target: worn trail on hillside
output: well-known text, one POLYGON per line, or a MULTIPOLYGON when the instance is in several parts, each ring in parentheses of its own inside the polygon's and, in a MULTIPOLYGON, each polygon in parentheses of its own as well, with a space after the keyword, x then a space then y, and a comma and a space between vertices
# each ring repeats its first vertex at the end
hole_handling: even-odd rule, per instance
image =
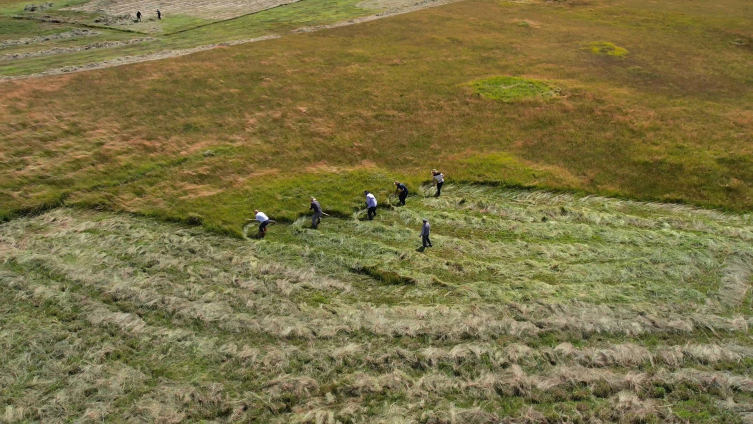
MULTIPOLYGON (((120 57, 82 65, 68 66, 46 70, 35 74, 14 76, 0 76, 0 81, 17 80, 101 69, 135 63, 178 57, 209 50, 219 47, 233 46, 279 38, 280 34, 270 34, 264 36, 198 46, 185 49, 167 50, 159 52, 141 55, 120 57)), ((461 0, 423 0, 412 5, 392 8, 386 11, 372 15, 351 19, 333 24, 299 28, 290 32, 293 34, 311 32, 363 23, 391 16, 413 12, 424 8, 439 6, 461 0)))

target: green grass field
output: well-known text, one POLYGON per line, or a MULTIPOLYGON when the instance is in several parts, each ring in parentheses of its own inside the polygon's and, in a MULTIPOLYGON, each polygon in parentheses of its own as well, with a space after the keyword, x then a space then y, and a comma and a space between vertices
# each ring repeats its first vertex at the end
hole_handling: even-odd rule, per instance
MULTIPOLYGON (((383 10, 357 7, 358 0, 308 0, 223 21, 216 21, 181 15, 172 15, 159 22, 159 32, 143 31, 138 27, 108 26, 94 23, 95 17, 77 12, 61 11, 56 7, 53 12, 73 21, 69 23, 52 24, 14 18, 19 16, 34 17, 33 13, 19 14, 23 7, 23 3, 7 10, 0 9, 0 29, 0 43, 4 38, 11 39, 26 38, 78 28, 85 28, 99 31, 100 35, 93 37, 48 41, 42 44, 47 49, 89 44, 100 41, 117 41, 147 37, 155 38, 154 42, 108 48, 33 57, 10 61, 0 61, 0 76, 14 77, 33 74, 53 69, 80 66, 127 56, 153 55, 165 51, 187 49, 208 45, 248 39, 274 34, 285 34, 295 29, 310 26, 331 24, 366 15, 378 13, 383 10)), ((41 49, 38 44, 0 48, 0 54, 22 53, 41 49)), ((149 24, 157 25, 156 21, 149 24)))
POLYGON ((0 76, 9 77, 272 35, 280 38, 207 50, 186 56, 55 76, 0 81, 0 393, 0 422, 51 422, 570 423, 753 423, 753 299, 750 289, 753 278, 753 4, 744 0, 699 1, 593 0, 529 1, 467 0, 377 20, 311 32, 297 30, 377 14, 356 0, 308 0, 212 24, 184 14, 153 27, 104 27, 91 14, 61 10, 62 2, 51 13, 70 21, 57 24, 10 18, 23 10, 23 2, 0 0, 0 76), (257 207, 278 221, 264 241, 250 238, 256 227, 246 223, 257 207), (315 195, 329 214, 318 231, 308 228, 308 198, 315 195), (440 168, 448 180, 442 198, 431 198, 429 169, 440 168), (376 221, 365 221, 363 190, 375 192, 381 204, 376 221), (394 180, 406 182, 412 194, 406 207, 391 206, 394 180), (421 218, 432 221, 434 248, 418 249, 421 218), (149 41, 72 51, 98 42, 124 42, 147 37, 149 41), (59 35, 87 29, 98 33, 72 37, 59 35), (11 55, 48 52, 23 59, 11 55))
POLYGON ((359 217, 325 219, 318 230, 310 230, 306 219, 271 227, 265 241, 237 240, 190 227, 121 215, 64 209, 0 225, 0 347, 0 400, 2 421, 177 421, 490 423, 495 422, 739 422, 750 419, 753 402, 750 277, 753 272, 753 222, 750 218, 678 206, 477 187, 448 186, 442 198, 410 197, 407 207, 382 207, 373 222, 359 217), (418 233, 422 216, 433 222, 433 247, 421 253, 418 233))
MULTIPOLYGON (((639 199, 668 200, 745 211, 752 206, 750 143, 753 131, 749 37, 750 5, 741 1, 679 4, 613 0, 571 5, 471 0, 373 22, 199 53, 194 55, 65 76, 2 83, 0 110, 1 157, 0 214, 6 219, 21 213, 62 204, 101 207, 173 219, 200 215, 207 226, 237 235, 248 212, 257 205, 291 221, 306 209, 299 208, 311 194, 323 199, 330 211, 348 215, 363 188, 385 194, 394 178, 406 179, 413 188, 427 179, 430 168, 441 168, 453 182, 479 182, 613 195, 639 199), (473 81, 504 75, 526 78, 556 88, 556 96, 522 98, 510 103, 474 95, 473 81), (593 53, 592 43, 609 42, 630 52, 622 57, 593 53)), ((211 25, 181 34, 186 40, 220 28, 211 25)), ((128 53, 166 40, 124 47, 128 53)), ((303 2, 292 6, 315 9, 316 3, 303 2)), ((263 12, 252 19, 275 21, 263 12)), ((241 25, 238 19, 221 25, 241 25)))

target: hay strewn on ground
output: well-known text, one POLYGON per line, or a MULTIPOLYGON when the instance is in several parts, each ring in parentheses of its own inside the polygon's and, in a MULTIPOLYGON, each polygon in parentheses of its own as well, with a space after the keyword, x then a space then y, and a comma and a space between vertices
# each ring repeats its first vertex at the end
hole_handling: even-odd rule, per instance
POLYGON ((0 227, 0 421, 102 421, 256 420, 260 422, 604 422, 740 422, 753 407, 753 343, 750 336, 753 218, 686 207, 450 185, 442 198, 410 197, 407 207, 389 209, 385 198, 376 221, 326 218, 319 231, 309 230, 304 220, 272 227, 264 241, 228 239, 202 230, 122 215, 61 209, 37 217, 17 219, 0 227), (423 216, 433 223, 435 248, 419 252, 418 225, 423 216))

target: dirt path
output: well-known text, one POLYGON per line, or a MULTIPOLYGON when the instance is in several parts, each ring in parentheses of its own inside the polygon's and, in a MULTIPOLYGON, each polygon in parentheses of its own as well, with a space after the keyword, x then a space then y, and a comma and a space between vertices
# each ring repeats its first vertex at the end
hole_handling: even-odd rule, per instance
MULTIPOLYGON (((361 23, 367 22, 391 16, 408 13, 431 7, 436 7, 462 0, 423 0, 410 5, 401 7, 397 6, 385 11, 372 15, 362 17, 340 22, 333 24, 310 27, 303 27, 292 31, 292 33, 301 33, 312 32, 324 29, 336 28, 361 23)), ((365 6, 372 7, 379 5, 385 5, 396 4, 395 0, 368 0, 359 4, 362 8, 365 6)))
POLYGON ((92 43, 82 46, 63 48, 55 48, 47 50, 29 52, 21 53, 7 54, 0 56, 0 61, 4 61, 51 55, 72 53, 81 51, 115 47, 152 41, 157 40, 154 38, 148 37, 122 41, 108 41, 92 43))
POLYGON ((100 69, 129 64, 182 56, 212 49, 221 46, 229 46, 273 39, 281 37, 278 35, 270 35, 266 36, 229 42, 199 46, 194 48, 177 50, 168 50, 151 54, 132 56, 126 56, 79 66, 70 66, 52 69, 39 73, 29 75, 13 77, 0 77, 0 81, 14 80, 46 76, 65 74, 90 70, 100 69))
POLYGON ((128 0, 114 2, 110 0, 94 0, 79 6, 69 7, 73 10, 97 13, 103 13, 112 16, 135 15, 136 11, 140 10, 147 16, 152 16, 158 8, 166 16, 179 14, 214 20, 225 20, 264 10, 297 1, 283 0, 248 0, 244 1, 232 0, 128 0))
POLYGON ((98 31, 83 29, 75 29, 70 31, 38 37, 1 41, 0 42, 0 49, 22 45, 27 45, 44 42, 55 40, 69 39, 82 37, 95 36, 101 33, 98 31))
MULTIPOLYGON (((187 55, 220 47, 225 47, 279 38, 282 35, 274 34, 253 38, 199 46, 187 49, 169 50, 149 54, 134 56, 128 56, 77 66, 69 66, 51 69, 30 75, 10 76, 0 76, 0 81, 7 81, 65 74, 112 67, 135 63, 172 58, 187 55)), ((311 27, 303 27, 294 30, 290 33, 305 33, 357 24, 411 12, 426 8, 440 6, 462 0, 424 0, 408 6, 395 8, 375 14, 327 25, 323 25, 311 27)))

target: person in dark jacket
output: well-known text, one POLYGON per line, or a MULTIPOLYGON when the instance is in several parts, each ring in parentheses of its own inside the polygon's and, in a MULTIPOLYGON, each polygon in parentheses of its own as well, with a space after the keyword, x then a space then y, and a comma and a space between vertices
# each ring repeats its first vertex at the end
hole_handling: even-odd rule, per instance
POLYGON ((136 22, 141 22, 142 15, 140 11, 137 11, 136 16, 136 22))
POLYGON ((161 20, 161 15, 162 15, 160 10, 158 8, 156 11, 158 19, 159 20, 161 20))
POLYGON ((423 223, 421 233, 420 235, 422 239, 422 243, 424 248, 429 247, 433 247, 433 246, 430 239, 430 231, 431 227, 427 219, 423 219, 423 223))
POLYGON ((322 210, 319 202, 313 197, 311 197, 310 210, 312 210, 314 213, 312 217, 312 228, 317 229, 319 224, 321 221, 320 219, 322 215, 322 210))
POLYGON ((406 204, 405 201, 409 193, 407 187, 403 184, 398 181, 395 181, 394 184, 396 187, 396 192, 394 193, 398 194, 399 199, 399 203, 404 206, 406 204))

